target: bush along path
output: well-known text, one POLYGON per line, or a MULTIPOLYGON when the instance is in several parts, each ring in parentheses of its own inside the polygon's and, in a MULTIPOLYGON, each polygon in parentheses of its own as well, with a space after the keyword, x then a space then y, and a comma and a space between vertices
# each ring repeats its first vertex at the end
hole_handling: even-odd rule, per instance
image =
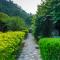
POLYGON ((21 45, 23 41, 25 34, 25 32, 18 31, 12 32, 13 31, 9 32, 5 32, 5 33, 0 32, 0 43, 1 41, 0 46, 0 60, 15 60, 16 54, 19 47, 19 45, 21 49, 21 45))
POLYGON ((34 38, 31 33, 29 33, 27 39, 25 41, 24 47, 22 52, 18 59, 16 60, 41 60, 40 55, 38 54, 40 54, 38 49, 36 49, 37 45, 34 41, 34 38))

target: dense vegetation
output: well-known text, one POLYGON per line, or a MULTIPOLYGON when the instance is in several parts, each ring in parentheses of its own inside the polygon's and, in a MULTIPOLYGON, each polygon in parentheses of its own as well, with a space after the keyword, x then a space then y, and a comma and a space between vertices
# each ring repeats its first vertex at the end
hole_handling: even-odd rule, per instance
POLYGON ((1 13, 0 11, 0 31, 4 31, 2 32, 9 31, 17 31, 15 30, 20 31, 24 29, 25 29, 25 23, 22 18, 21 18, 18 16, 11 17, 4 13, 1 13))
POLYGON ((60 36, 60 1, 58 0, 42 0, 42 1, 41 5, 38 5, 38 7, 36 15, 29 14, 24 11, 21 7, 16 4, 12 3, 14 2, 10 0, 0 0, 0 32, 1 30, 0 35, 0 43, 1 41, 0 46, 0 60, 15 60, 16 55, 17 51, 19 48, 20 47, 21 49, 21 45, 24 38, 27 37, 28 31, 28 27, 30 30, 31 28, 36 39, 36 40, 40 40, 38 41, 39 43, 39 48, 41 52, 42 59, 45 60, 59 60, 60 58, 60 38, 56 38, 58 36, 60 36), (51 38, 51 37, 55 37, 55 38, 51 38))
MULTIPOLYGON (((51 37, 53 31, 58 30, 56 31, 60 32, 60 28, 59 30, 60 26, 59 28, 58 24, 59 26, 58 21, 60 21, 60 8, 59 10, 60 6, 60 1, 58 0, 46 0, 41 2, 43 3, 40 5, 38 5, 37 14, 36 15, 35 22, 34 26, 35 24, 35 29, 34 34, 36 38, 39 38, 41 36, 47 37, 51 37)), ((60 35, 60 34, 59 33, 59 35, 60 35)))
POLYGON ((39 41, 39 45, 40 51, 42 55, 42 59, 45 60, 60 60, 60 38, 43 38, 39 41))
POLYGON ((0 12, 3 12, 9 15, 10 16, 18 16, 22 18, 23 18, 24 22, 25 20, 26 25, 30 26, 31 23, 31 19, 29 17, 33 16, 31 15, 33 14, 29 14, 22 9, 21 7, 16 4, 12 3, 14 2, 10 0, 0 0, 0 12))
POLYGON ((31 19, 32 15, 25 12, 22 8, 17 5, 12 2, 14 1, 8 0, 0 0, 0 60, 16 60, 16 57, 18 57, 18 53, 22 48, 24 38, 26 38, 28 33, 28 27, 30 27, 31 23, 31 19))
POLYGON ((23 39, 25 35, 25 34, 26 33, 22 32, 18 31, 20 32, 16 31, 14 32, 10 32, 4 33, 0 32, 0 43, 1 41, 0 46, 0 60, 15 60, 16 58, 16 54, 19 48, 21 48, 21 46, 23 39))
POLYGON ((38 5, 37 14, 33 16, 32 23, 33 33, 36 39, 36 40, 40 40, 38 41, 39 43, 39 48, 41 52, 42 60, 60 60, 60 38, 57 37, 60 37, 60 0, 42 0, 42 1, 41 5, 38 5), (51 38, 52 37, 54 38, 51 38))

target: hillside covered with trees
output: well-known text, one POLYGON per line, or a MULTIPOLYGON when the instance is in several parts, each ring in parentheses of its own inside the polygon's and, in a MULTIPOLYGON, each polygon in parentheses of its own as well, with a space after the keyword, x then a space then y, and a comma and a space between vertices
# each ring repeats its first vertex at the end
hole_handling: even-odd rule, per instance
POLYGON ((31 19, 29 17, 33 16, 32 15, 27 13, 27 12, 24 11, 21 7, 16 4, 12 3, 14 2, 10 0, 0 0, 0 12, 3 12, 10 16, 19 16, 20 17, 25 21, 26 25, 30 25, 31 23, 31 19), (27 19, 28 19, 28 20, 27 21, 27 19))

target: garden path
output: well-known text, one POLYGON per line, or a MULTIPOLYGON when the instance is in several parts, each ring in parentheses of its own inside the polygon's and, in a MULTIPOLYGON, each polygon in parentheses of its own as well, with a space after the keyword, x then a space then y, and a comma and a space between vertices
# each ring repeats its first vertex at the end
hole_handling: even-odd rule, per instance
POLYGON ((39 46, 35 43, 34 38, 31 33, 29 33, 27 39, 25 41, 24 47, 22 52, 18 59, 19 60, 41 60, 39 53, 39 50, 35 47, 39 46))

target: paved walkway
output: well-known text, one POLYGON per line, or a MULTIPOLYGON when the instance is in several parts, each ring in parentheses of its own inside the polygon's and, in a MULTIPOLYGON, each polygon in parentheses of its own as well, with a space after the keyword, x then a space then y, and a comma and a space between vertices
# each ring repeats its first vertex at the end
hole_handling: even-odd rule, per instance
POLYGON ((28 37, 25 41, 25 43, 22 53, 19 57, 18 60, 41 60, 39 54, 38 49, 36 49, 36 45, 37 46, 35 42, 34 43, 34 38, 30 32, 28 35, 28 37))

